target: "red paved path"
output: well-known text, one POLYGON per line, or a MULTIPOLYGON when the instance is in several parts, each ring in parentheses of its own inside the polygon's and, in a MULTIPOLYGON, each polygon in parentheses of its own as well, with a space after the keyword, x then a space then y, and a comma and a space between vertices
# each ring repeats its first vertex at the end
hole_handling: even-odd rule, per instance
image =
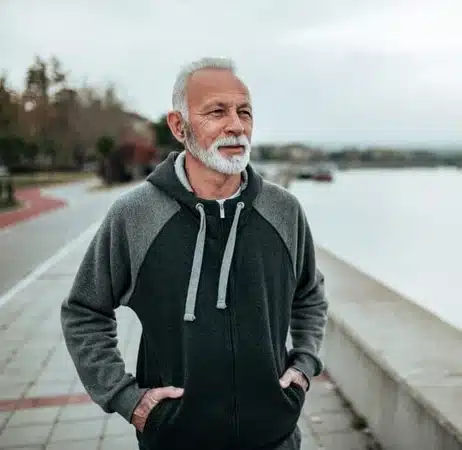
POLYGON ((90 403, 92 401, 88 394, 82 393, 71 395, 65 394, 61 395, 41 397, 31 397, 27 398, 25 397, 17 399, 0 400, 0 412, 20 410, 25 409, 38 408, 50 406, 58 406, 75 404, 90 403))
POLYGON ((43 196, 40 188, 28 188, 16 191, 16 199, 23 204, 20 208, 0 213, 0 229, 1 229, 32 218, 49 211, 65 206, 66 202, 62 200, 47 196, 43 196))

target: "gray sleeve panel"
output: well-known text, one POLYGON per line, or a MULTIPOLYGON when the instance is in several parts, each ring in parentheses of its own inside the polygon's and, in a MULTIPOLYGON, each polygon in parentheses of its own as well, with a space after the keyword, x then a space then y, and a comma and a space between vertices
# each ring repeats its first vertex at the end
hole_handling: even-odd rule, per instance
POLYGON ((122 304, 127 304, 134 289, 140 267, 150 246, 164 225, 179 209, 179 205, 149 183, 145 183, 122 196, 113 204, 87 250, 80 266, 69 294, 62 304, 61 313, 61 321, 66 344, 80 378, 91 398, 107 412, 118 412, 129 422, 134 409, 145 391, 139 387, 133 375, 126 372, 125 365, 118 348, 117 327, 115 309, 122 304))
POLYGON ((128 249, 130 264, 130 272, 131 282, 130 287, 119 300, 122 305, 127 305, 135 287, 138 274, 145 257, 152 243, 164 226, 181 208, 178 203, 149 182, 145 182, 139 187, 128 193, 118 201, 122 203, 120 207, 120 213, 124 221, 124 228, 128 245, 128 249))
POLYGON ((315 252, 313 240, 306 216, 298 200, 284 188, 265 181, 262 191, 254 204, 256 209, 277 231, 286 246, 291 257, 296 284, 292 304, 290 327, 293 346, 289 353, 290 365, 301 371, 309 379, 323 370, 323 364, 319 357, 319 353, 323 338, 327 321, 327 302, 324 289, 324 277, 316 266, 315 252))
POLYGON ((261 216, 271 224, 278 233, 287 248, 291 258, 293 266, 293 272, 295 279, 299 278, 301 268, 303 264, 303 253, 298 250, 304 247, 304 243, 299 241, 299 234, 298 230, 299 220, 299 216, 302 210, 297 199, 288 191, 284 188, 264 179, 263 184, 263 189, 255 201, 254 206, 261 216))

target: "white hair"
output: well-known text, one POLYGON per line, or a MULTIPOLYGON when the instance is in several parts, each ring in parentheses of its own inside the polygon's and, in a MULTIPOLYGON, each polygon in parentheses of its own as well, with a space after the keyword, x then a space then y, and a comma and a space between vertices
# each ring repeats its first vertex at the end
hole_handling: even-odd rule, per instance
POLYGON ((183 118, 183 120, 188 121, 189 111, 188 112, 187 91, 187 87, 190 76, 199 70, 208 69, 214 69, 227 70, 236 75, 236 67, 233 60, 226 58, 218 58, 203 58, 193 62, 182 68, 177 77, 174 85, 172 97, 172 105, 174 110, 180 112, 183 118))

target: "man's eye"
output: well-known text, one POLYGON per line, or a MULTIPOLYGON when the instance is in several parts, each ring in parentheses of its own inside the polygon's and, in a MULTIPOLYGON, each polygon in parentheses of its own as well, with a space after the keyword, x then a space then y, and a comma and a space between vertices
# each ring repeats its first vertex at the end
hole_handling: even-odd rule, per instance
POLYGON ((216 116, 222 115, 224 111, 219 109, 215 110, 214 110, 209 113, 213 115, 216 116))
POLYGON ((240 114, 242 114, 248 117, 252 117, 252 115, 250 111, 240 111, 240 114))

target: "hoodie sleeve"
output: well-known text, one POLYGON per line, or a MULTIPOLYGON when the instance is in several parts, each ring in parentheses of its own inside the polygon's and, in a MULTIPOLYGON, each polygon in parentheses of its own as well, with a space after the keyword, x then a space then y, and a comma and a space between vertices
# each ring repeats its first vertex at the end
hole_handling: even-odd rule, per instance
POLYGON ((313 239, 305 215, 301 212, 299 218, 299 234, 298 238, 299 246, 297 251, 299 264, 298 277, 298 282, 292 305, 291 322, 291 334, 293 346, 289 353, 290 365, 304 374, 308 380, 322 372, 323 366, 319 353, 323 338, 327 321, 327 312, 328 304, 325 297, 324 284, 324 275, 317 269, 313 239))
POLYGON ((61 321, 66 345, 82 382, 93 401, 102 407, 105 412, 118 412, 129 422, 134 409, 145 391, 139 388, 134 377, 126 372, 125 365, 118 348, 117 329, 115 310, 120 304, 121 299, 131 284, 129 251, 121 209, 115 204, 108 213, 86 252, 68 296, 63 302, 61 310, 61 321))

